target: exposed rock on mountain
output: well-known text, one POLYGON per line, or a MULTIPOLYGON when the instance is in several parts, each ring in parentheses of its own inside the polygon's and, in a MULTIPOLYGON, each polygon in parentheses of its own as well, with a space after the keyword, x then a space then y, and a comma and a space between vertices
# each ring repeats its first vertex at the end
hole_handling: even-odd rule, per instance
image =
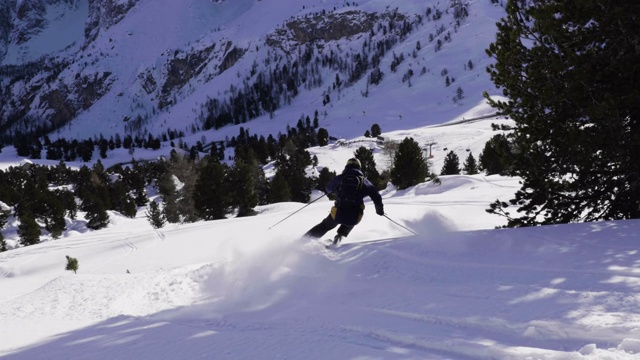
POLYGON ((33 34, 37 34, 47 26, 48 22, 46 18, 46 4, 44 0, 26 0, 17 3, 15 10, 15 20, 13 24, 12 37, 12 42, 19 45, 27 41, 33 34))
POLYGON ((108 29, 122 20, 130 9, 134 7, 139 0, 89 0, 89 18, 87 21, 85 31, 85 40, 87 44, 96 39, 100 31, 108 29))
MULTIPOLYGON (((307 102, 310 108, 301 111, 316 112, 320 108, 331 109, 349 90, 355 96, 368 97, 370 87, 378 87, 388 79, 398 86, 412 86, 419 76, 432 83, 437 80, 444 88, 445 80, 439 81, 435 72, 431 72, 426 59, 450 41, 465 19, 452 16, 453 5, 447 1, 396 8, 394 1, 370 1, 364 6, 340 2, 290 1, 297 8, 253 0, 215 1, 185 0, 178 3, 168 0, 6 0, 0 4, 0 142, 10 143, 16 134, 39 136, 78 125, 87 136, 112 132, 155 135, 178 117, 182 131, 218 129, 228 125, 239 124, 267 115, 271 118, 301 95, 312 96, 307 102), (41 51, 43 42, 57 42, 41 51), (65 32, 71 23, 74 32, 65 32), (394 78, 389 73, 403 72, 394 78), (434 47, 425 47, 433 41, 434 47)), ((485 54, 472 54, 474 61, 485 54)))
POLYGON ((0 64, 4 58, 6 54, 9 42, 9 38, 11 30, 11 18, 12 20, 11 1, 0 1, 0 64))

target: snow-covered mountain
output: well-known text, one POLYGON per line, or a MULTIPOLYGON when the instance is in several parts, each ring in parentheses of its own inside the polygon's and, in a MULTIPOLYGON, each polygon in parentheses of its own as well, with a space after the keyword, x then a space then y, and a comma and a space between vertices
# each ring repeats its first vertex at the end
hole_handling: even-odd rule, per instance
MULTIPOLYGON (((519 178, 479 175, 442 176, 440 186, 430 181, 400 191, 390 186, 382 192, 387 218, 376 216, 368 200, 363 220, 335 252, 300 236, 328 214, 331 203, 316 191, 313 204, 279 203, 255 207, 258 216, 151 227, 141 206, 133 219, 111 211, 108 228, 90 231, 83 211, 71 220, 59 240, 44 234, 40 244, 21 247, 14 216, 2 231, 11 250, 0 253, 0 356, 4 359, 482 359, 637 359, 640 352, 640 254, 637 249, 640 223, 636 220, 496 230, 505 220, 484 211, 494 199, 508 199, 519 187, 519 178), (79 260, 78 274, 65 270, 65 255, 79 260)), ((510 120, 496 117, 481 97, 482 92, 496 93, 483 68, 491 61, 484 53, 505 10, 490 0, 451 1, 219 0, 9 0, 0 2, 0 135, 58 129, 50 135, 77 138, 118 133, 157 133, 172 129, 185 130, 187 141, 235 136, 240 125, 250 128, 252 134, 275 134, 318 110, 321 124, 333 137, 351 140, 308 149, 321 166, 338 172, 361 144, 371 149, 381 170, 389 165, 389 155, 375 142, 361 142, 363 133, 377 122, 386 138, 397 141, 410 136, 429 149, 432 172, 438 172, 448 151, 478 154, 493 134, 491 123, 512 124, 510 120)), ((9 145, 0 151, 0 169, 28 162, 9 145)), ((107 166, 132 159, 127 150, 116 149, 100 160, 107 166)), ((159 151, 136 149, 135 159, 156 157, 173 149, 165 143, 159 151)), ((38 159, 34 163, 55 165, 58 161, 38 159)), ((67 165, 77 168, 84 163, 74 160, 67 165)), ((264 171, 273 175, 272 163, 264 171)), ((149 196, 158 196, 149 185, 149 196)))
POLYGON ((82 6, 84 2, 77 0, 7 0, 0 3, 0 63, 19 64, 27 63, 43 56, 50 56, 82 37, 81 26, 86 16, 86 6, 82 6))
POLYGON ((351 137, 360 135, 375 122, 385 130, 404 129, 403 118, 422 118, 425 125, 444 122, 482 102, 482 91, 495 92, 484 69, 490 60, 483 51, 494 38, 495 23, 505 11, 488 0, 460 1, 405 1, 375 0, 348 2, 334 0, 226 1, 196 0, 63 0, 15 1, 3 2, 5 16, 0 17, 0 137, 20 132, 40 135, 56 130, 51 136, 83 138, 99 135, 161 133, 173 128, 191 134, 204 132, 211 141, 238 133, 231 125, 249 122, 253 133, 275 133, 296 122, 301 114, 322 113, 322 125, 335 137, 351 137), (358 122, 361 128, 348 133, 331 126, 347 121, 358 122))

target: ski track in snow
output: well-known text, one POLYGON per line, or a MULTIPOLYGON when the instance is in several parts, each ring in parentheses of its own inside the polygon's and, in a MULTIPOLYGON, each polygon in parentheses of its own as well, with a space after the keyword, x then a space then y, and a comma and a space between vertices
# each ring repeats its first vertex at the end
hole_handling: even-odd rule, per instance
MULTIPOLYGON (((0 258, 3 291, 13 284, 22 290, 4 293, 0 305, 0 335, 10 346, 0 346, 0 356, 8 359, 91 358, 209 358, 241 358, 504 359, 628 359, 640 349, 636 339, 640 339, 640 257, 636 247, 640 221, 610 222, 519 229, 459 231, 437 212, 446 209, 426 200, 440 195, 423 184, 408 191, 385 193, 385 204, 396 220, 420 233, 409 237, 404 230, 368 212, 354 233, 337 249, 325 249, 323 242, 296 238, 289 233, 300 233, 326 215, 328 202, 308 207, 298 218, 257 237, 256 227, 265 229, 301 206, 293 203, 267 206, 259 217, 169 226, 156 230, 126 222, 118 223, 108 230, 83 234, 3 253, 0 258), (65 253, 81 259, 78 276, 62 270, 65 253), (432 209, 425 214, 416 203, 432 209), (39 329, 38 323, 50 324, 39 329)), ((481 184, 484 180, 455 177, 442 179, 450 189, 450 205, 455 207, 470 189, 462 183, 481 184)))
MULTIPOLYGON (((98 358, 128 357, 145 358, 174 358, 182 353, 190 359, 215 353, 217 358, 239 358, 272 357, 324 359, 362 357, 392 359, 488 358, 515 359, 539 356, 550 359, 584 359, 582 352, 593 358, 617 358, 635 349, 633 339, 640 338, 640 296, 627 290, 634 283, 617 277, 637 279, 638 256, 631 238, 615 242, 608 241, 617 231, 614 226, 588 231, 576 226, 559 238, 540 231, 530 241, 516 240, 531 236, 530 230, 447 232, 433 219, 417 226, 423 235, 402 238, 346 241, 340 248, 329 250, 319 241, 284 240, 248 253, 235 246, 219 253, 215 262, 135 273, 60 276, 29 293, 0 306, 0 316, 6 324, 18 324, 38 317, 82 327, 12 353, 10 348, 3 350, 6 359, 86 358, 87 351, 98 358), (601 266, 593 266, 594 260, 600 260, 601 266), (594 239, 593 231, 602 235, 594 239), (286 346, 293 340, 295 347, 286 346)), ((135 253, 164 246, 172 239, 160 240, 162 231, 153 232, 152 245, 135 253)), ((119 240, 126 249, 138 248, 135 236, 119 240)), ((73 242, 62 249, 87 246, 83 241, 73 242)), ((114 235, 106 237, 105 242, 118 241, 114 235)), ((132 253, 125 249, 124 257, 132 253)))
MULTIPOLYGON (((477 175, 441 177, 442 185, 425 183, 400 191, 390 187, 383 192, 386 212, 421 235, 409 237, 404 229, 374 215, 369 201, 363 220, 339 249, 327 249, 320 243, 297 238, 327 215, 332 202, 323 199, 269 231, 265 230, 303 206, 298 203, 281 203, 258 207, 256 217, 151 228, 140 210, 135 220, 110 212, 110 227, 93 233, 80 220, 60 239, 0 253, 0 358, 13 360, 72 359, 534 359, 556 360, 637 359, 640 352, 640 285, 639 220, 505 230, 492 230, 505 222, 485 212, 490 201, 509 199, 518 187, 518 179, 477 175), (65 254, 80 259, 78 275, 64 270, 65 254)), ((193 144, 206 134, 209 141, 237 135, 239 126, 249 126, 252 134, 266 135, 294 125, 300 115, 327 110, 320 123, 335 136, 353 139, 376 122, 383 128, 386 139, 399 141, 409 135, 422 145, 434 141, 431 172, 440 171, 446 151, 453 150, 460 156, 471 152, 477 157, 493 133, 489 124, 511 123, 497 117, 463 123, 464 119, 486 116, 494 112, 482 99, 482 91, 495 88, 485 80, 489 75, 463 71, 462 65, 472 59, 479 70, 488 64, 483 50, 495 34, 495 22, 505 11, 486 2, 471 0, 472 14, 437 57, 426 41, 435 23, 425 23, 393 52, 410 52, 418 39, 425 45, 417 58, 408 58, 364 99, 359 85, 347 89, 327 107, 319 108, 321 89, 300 94, 288 108, 278 109, 275 120, 265 116, 250 123, 186 136, 185 141, 193 144), (417 81, 409 90, 399 80, 404 72, 429 66, 425 81, 417 81), (439 73, 446 65, 457 85, 444 89, 439 73), (459 83, 468 98, 452 106, 451 94, 459 83), (447 126, 429 126, 447 121, 447 126)), ((214 7, 228 6, 223 14, 201 11, 212 7, 210 1, 192 0, 187 3, 142 1, 123 22, 132 33, 124 36, 116 26, 106 31, 102 41, 115 37, 119 55, 86 70, 126 69, 104 102, 78 116, 92 126, 62 128, 60 135, 112 131, 102 117, 119 118, 130 111, 126 101, 111 102, 120 91, 130 94, 130 84, 143 68, 158 61, 157 55, 200 37, 200 21, 213 31, 209 39, 239 39, 238 45, 254 47, 256 33, 264 34, 279 26, 293 14, 333 8, 348 12, 341 1, 228 1, 214 7), (162 10, 155 15, 172 21, 155 28, 156 19, 145 15, 150 8, 162 10), (188 24, 170 13, 196 18, 188 24), (178 25, 192 29, 184 33, 175 30, 178 25)), ((161 131, 184 126, 184 118, 244 70, 237 68, 180 100, 172 113, 160 113, 161 131)), ((309 148, 321 166, 338 172, 361 144, 371 148, 379 168, 385 170, 390 158, 373 142, 309 148)), ((361 9, 380 10, 387 6, 422 9, 436 4, 364 0, 361 9)), ((0 154, 0 169, 22 163, 8 147, 0 154)), ((111 152, 103 165, 132 160, 130 154, 111 152)), ((159 153, 136 149, 136 159, 157 158, 159 153)), ((382 58, 381 68, 388 68, 392 55, 382 58)))

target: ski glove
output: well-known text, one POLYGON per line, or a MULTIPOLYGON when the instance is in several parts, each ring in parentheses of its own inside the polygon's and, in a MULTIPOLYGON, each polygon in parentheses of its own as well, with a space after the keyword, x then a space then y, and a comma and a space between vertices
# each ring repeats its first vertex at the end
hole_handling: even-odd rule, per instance
POLYGON ((384 210, 382 205, 377 205, 375 206, 376 212, 377 214, 381 216, 385 215, 384 214, 384 210))

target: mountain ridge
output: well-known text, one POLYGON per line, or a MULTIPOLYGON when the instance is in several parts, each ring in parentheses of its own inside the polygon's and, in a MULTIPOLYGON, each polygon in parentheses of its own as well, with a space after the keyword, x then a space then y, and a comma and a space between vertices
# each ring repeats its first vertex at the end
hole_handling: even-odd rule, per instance
MULTIPOLYGON (((10 63, 0 67, 3 107, 0 113, 0 134, 5 140, 18 133, 74 137, 110 136, 115 133, 158 134, 172 127, 195 135, 214 127, 211 118, 220 114, 211 111, 210 101, 233 102, 233 91, 241 89, 245 95, 256 88, 261 74, 267 81, 277 71, 306 61, 323 62, 331 55, 341 62, 298 69, 302 74, 282 92, 269 88, 266 95, 253 95, 260 103, 252 109, 248 105, 240 111, 225 111, 233 120, 222 125, 239 125, 251 119, 269 122, 275 117, 280 125, 263 131, 263 124, 252 125, 261 133, 282 130, 303 113, 323 112, 326 127, 367 110, 354 110, 350 103, 368 107, 378 102, 367 97, 380 96, 380 92, 398 93, 398 98, 437 97, 437 101, 404 116, 415 116, 431 106, 448 114, 428 123, 450 120, 450 112, 464 113, 482 99, 481 92, 492 88, 481 66, 489 61, 478 46, 464 44, 456 33, 472 31, 488 45, 496 27, 485 23, 486 17, 497 19, 503 10, 477 0, 463 5, 459 2, 412 4, 398 4, 388 1, 368 1, 355 5, 333 1, 318 3, 314 1, 267 3, 261 1, 245 0, 233 3, 193 0, 176 5, 168 1, 158 4, 143 0, 133 1, 110 0, 105 2, 90 1, 82 42, 21 66, 19 73, 10 63), (469 63, 477 64, 475 68, 451 71, 452 86, 445 85, 445 72, 434 60, 449 58, 452 51, 469 53, 469 63), (370 75, 377 65, 384 75, 378 84, 371 83, 370 75), (465 87, 463 95, 455 93, 455 86, 465 87), (345 83, 334 88, 336 75, 345 83), (441 82, 437 87, 429 84, 439 77, 441 82), (373 48, 383 46, 385 51, 377 54, 373 48), (462 7, 468 14, 457 19, 462 7), (442 88, 451 88, 445 98, 442 88), (456 96, 465 104, 461 110, 456 96), (372 49, 364 52, 365 45, 372 49)), ((221 140, 238 131, 232 128, 206 134, 221 140)), ((401 115, 387 116, 385 129, 397 129, 401 115)))

